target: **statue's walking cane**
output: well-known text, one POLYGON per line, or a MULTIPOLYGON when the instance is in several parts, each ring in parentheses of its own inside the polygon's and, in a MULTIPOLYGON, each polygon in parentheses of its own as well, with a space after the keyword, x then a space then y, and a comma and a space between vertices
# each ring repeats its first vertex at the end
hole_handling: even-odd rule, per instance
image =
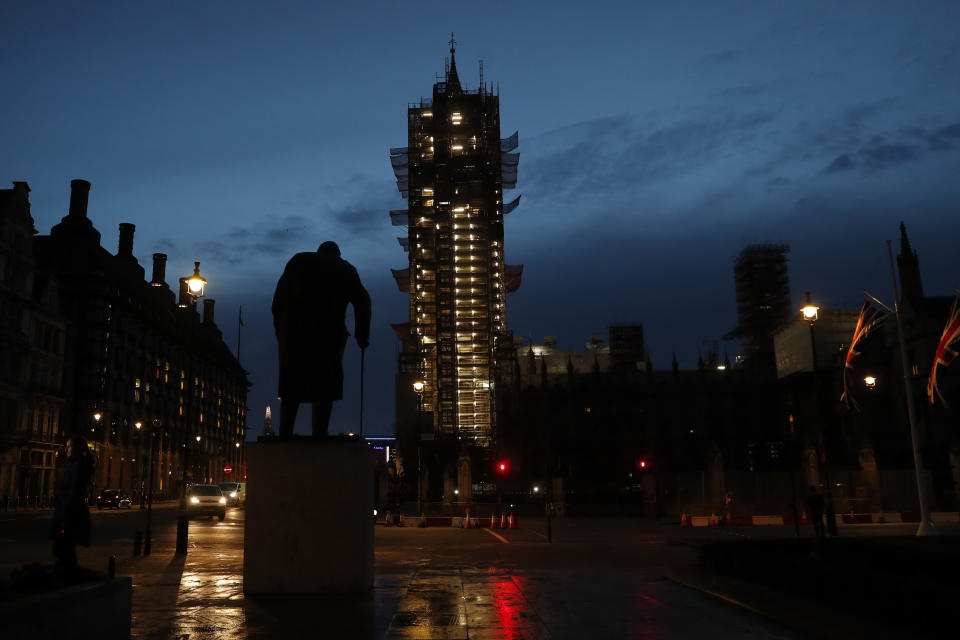
POLYGON ((361 369, 360 392, 360 410, 359 431, 359 435, 363 436, 363 417, 364 395, 364 380, 365 358, 365 348, 361 348, 361 369))

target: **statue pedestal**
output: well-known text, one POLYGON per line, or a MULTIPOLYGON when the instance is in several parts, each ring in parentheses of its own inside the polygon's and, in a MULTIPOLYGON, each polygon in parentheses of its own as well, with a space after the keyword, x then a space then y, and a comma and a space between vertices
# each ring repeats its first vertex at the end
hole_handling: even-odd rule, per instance
POLYGON ((244 544, 244 593, 249 594, 339 594, 369 591, 373 585, 373 523, 374 454, 370 446, 361 438, 334 437, 317 439, 305 437, 289 441, 265 439, 247 445, 247 472, 248 476, 244 544))

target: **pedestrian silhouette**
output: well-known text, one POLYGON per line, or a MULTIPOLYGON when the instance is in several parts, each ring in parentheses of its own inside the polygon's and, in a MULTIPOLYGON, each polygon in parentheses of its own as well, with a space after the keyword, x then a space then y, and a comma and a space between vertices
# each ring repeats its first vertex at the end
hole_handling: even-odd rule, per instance
POLYGON ((815 486, 811 485, 809 488, 809 493, 807 497, 807 506, 810 518, 813 523, 815 538, 824 538, 824 525, 823 521, 824 509, 824 496, 818 492, 815 486))
POLYGON ((312 403, 312 432, 314 436, 326 436, 333 402, 342 399, 343 383, 342 358, 349 333, 345 325, 346 305, 352 303, 355 322, 354 331, 357 344, 364 350, 368 345, 371 310, 370 298, 352 264, 341 258, 338 245, 330 240, 321 244, 315 253, 305 252, 294 255, 287 264, 275 290, 272 308, 279 355, 280 438, 291 439, 299 404, 306 402, 312 403))
POLYGON ((76 545, 89 546, 91 538, 91 527, 88 503, 88 494, 93 473, 93 466, 90 452, 85 439, 80 436, 72 436, 66 443, 67 467, 60 481, 56 496, 54 516, 51 525, 51 538, 53 542, 53 554, 56 560, 55 570, 69 580, 78 576, 76 545))

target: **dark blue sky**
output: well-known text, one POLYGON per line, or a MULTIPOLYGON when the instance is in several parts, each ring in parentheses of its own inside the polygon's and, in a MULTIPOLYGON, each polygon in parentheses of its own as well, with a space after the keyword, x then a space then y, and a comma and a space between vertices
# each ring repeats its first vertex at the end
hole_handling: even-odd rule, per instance
MULTIPOLYGON (((523 204, 506 219, 506 260, 526 264, 523 287, 508 298, 508 327, 526 338, 557 334, 560 348, 576 348, 613 322, 643 322, 654 367, 667 368, 674 350, 683 366, 693 366, 703 340, 716 340, 737 323, 731 261, 747 242, 789 242, 792 294, 798 303, 807 289, 824 305, 855 308, 863 287, 888 300, 891 296, 885 239, 895 239, 902 218, 919 253, 928 294, 946 295, 959 283, 960 199, 960 3, 946 2, 626 2, 472 3, 380 3, 253 2, 97 3, 94 7, 38 2, 0 8, 0 60, 4 61, 0 127, 0 181, 28 180, 37 228, 44 234, 67 212, 70 178, 91 180, 90 215, 111 251, 116 249, 118 222, 136 223, 135 253, 149 272, 152 252, 168 252, 168 281, 190 272, 193 260, 200 260, 227 344, 236 347, 236 308, 244 306, 243 360, 254 384, 248 399, 252 434, 259 434, 263 407, 275 397, 276 363, 268 301, 288 256, 334 238, 360 272, 374 300, 373 335, 367 361, 366 431, 390 433, 393 422, 393 382, 398 346, 388 324, 405 320, 407 305, 388 272, 406 264, 386 211, 406 206, 395 189, 387 149, 406 142, 406 104, 428 95, 443 63, 450 31, 456 32, 458 69, 467 87, 478 87, 477 61, 483 59, 486 80, 500 83, 502 136, 520 130, 519 189, 523 204)), ((358 351, 351 345, 346 353, 347 397, 334 411, 333 430, 350 429, 358 416, 358 351)))

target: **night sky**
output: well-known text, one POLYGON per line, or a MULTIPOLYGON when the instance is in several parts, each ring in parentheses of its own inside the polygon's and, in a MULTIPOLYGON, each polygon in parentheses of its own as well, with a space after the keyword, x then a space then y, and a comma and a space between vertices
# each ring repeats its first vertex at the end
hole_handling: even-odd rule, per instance
MULTIPOLYGON (((389 270, 407 265, 387 210, 404 208, 388 161, 388 147, 406 145, 406 103, 430 96, 454 31, 461 82, 476 90, 482 58, 485 80, 500 84, 502 137, 520 131, 518 194, 523 204, 506 218, 506 262, 525 265, 523 286, 506 300, 508 327, 526 340, 557 334, 560 349, 576 349, 614 322, 642 322, 654 368, 668 369, 674 350, 682 367, 694 367, 703 341, 716 340, 732 360, 739 347, 720 338, 737 324, 732 261, 748 242, 788 242, 792 296, 798 307, 805 290, 824 306, 857 308, 864 287, 888 302, 892 296, 885 240, 898 238, 897 223, 904 219, 921 263, 927 295, 949 295, 960 280, 956 248, 960 239, 960 7, 959 2, 571 2, 528 3, 394 2, 379 3, 229 2, 5 3, 0 12, 0 59, 3 63, 0 129, 0 182, 29 181, 35 225, 43 235, 67 213, 71 178, 91 180, 89 215, 109 250, 116 252, 118 222, 136 223, 135 254, 150 275, 152 252, 168 253, 167 280, 174 285, 199 259, 226 343, 236 349, 238 306, 244 309, 241 359, 254 385, 248 397, 250 436, 260 435, 264 405, 276 403, 276 347, 268 304, 287 258, 332 238, 359 271, 374 301, 372 343, 367 355, 365 432, 388 434, 394 429, 394 376, 399 343, 388 325, 407 320, 407 296, 398 292, 389 270)), ((346 399, 335 407, 331 432, 354 429, 358 414, 359 351, 351 341, 345 357, 346 399)))

